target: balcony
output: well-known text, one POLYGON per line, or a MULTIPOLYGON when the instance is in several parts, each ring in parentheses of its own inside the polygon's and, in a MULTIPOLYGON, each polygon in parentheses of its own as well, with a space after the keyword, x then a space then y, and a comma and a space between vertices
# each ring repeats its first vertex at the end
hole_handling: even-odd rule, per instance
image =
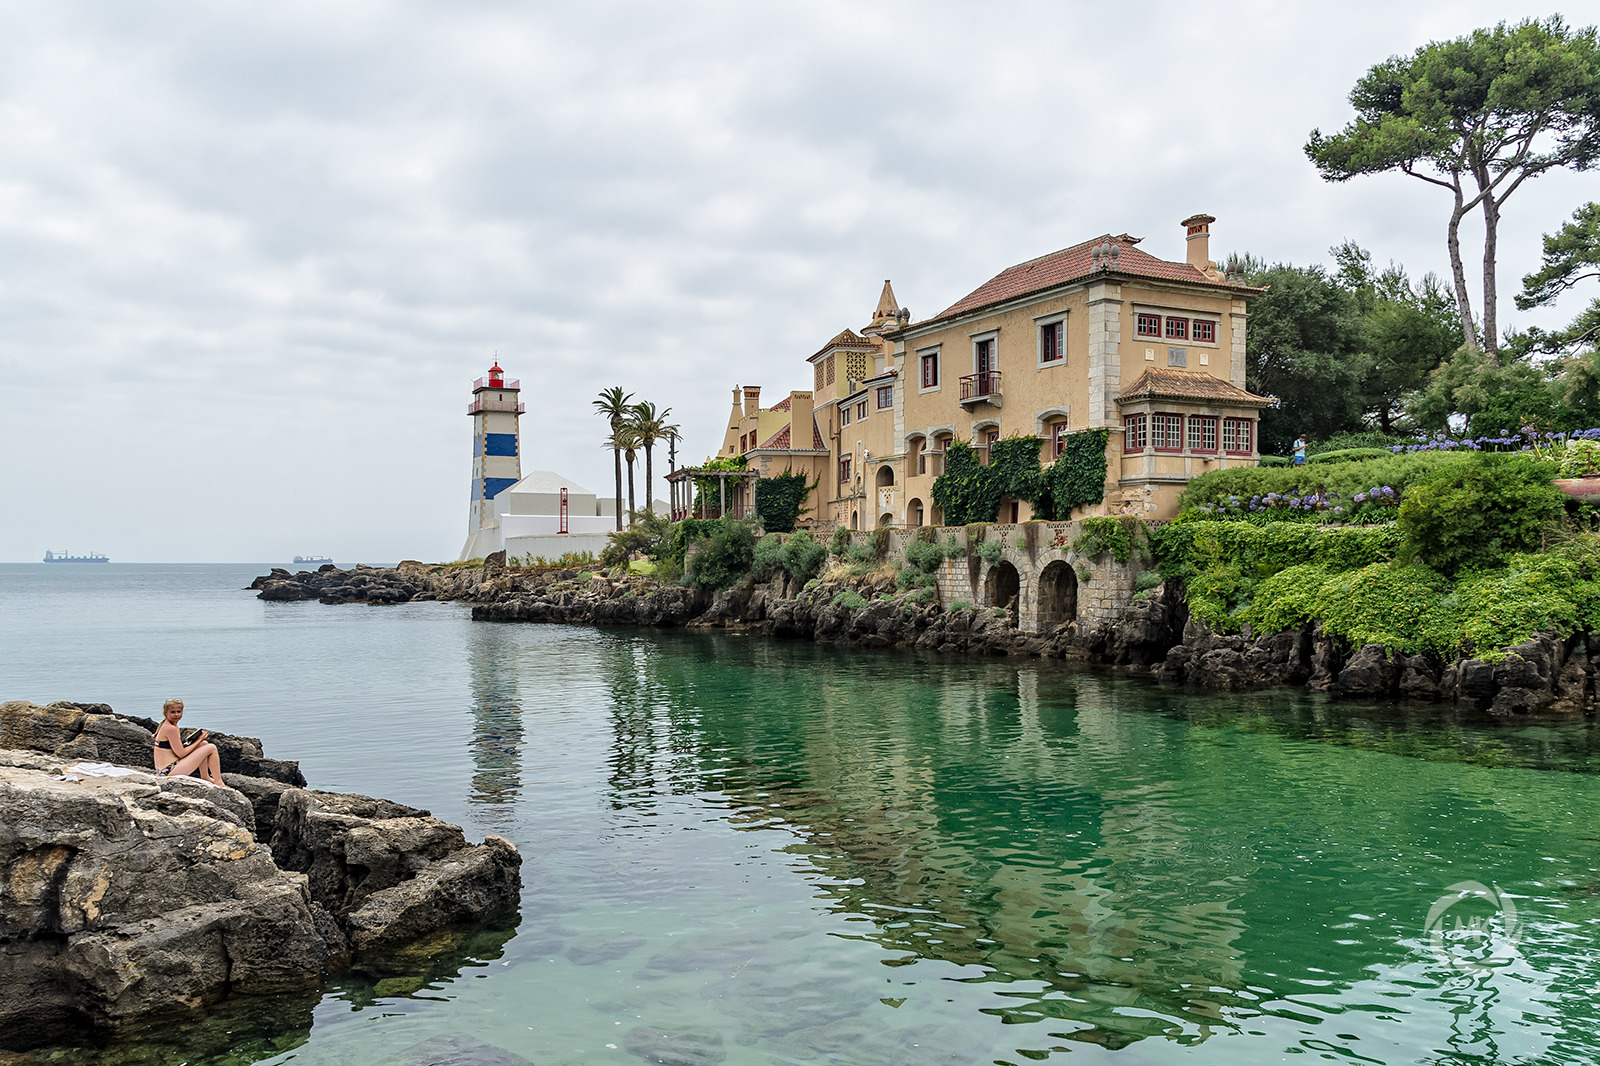
POLYGON ((987 402, 996 407, 1001 407, 1001 374, 997 371, 985 371, 961 377, 959 381, 960 390, 959 403, 965 407, 987 402))
POLYGON ((479 378, 474 381, 473 386, 474 391, 489 389, 503 389, 507 391, 517 391, 520 387, 520 379, 507 382, 490 378, 479 378))

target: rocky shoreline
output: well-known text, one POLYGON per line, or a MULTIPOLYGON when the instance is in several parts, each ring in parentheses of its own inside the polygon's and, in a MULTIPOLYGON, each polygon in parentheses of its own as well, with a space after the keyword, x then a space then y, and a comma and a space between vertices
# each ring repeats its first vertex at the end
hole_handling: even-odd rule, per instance
POLYGON ((1295 685, 1336 697, 1446 702, 1508 719, 1538 712, 1568 713, 1594 710, 1600 636, 1542 634, 1493 660, 1406 654, 1382 645, 1353 646, 1314 627, 1274 634, 1218 635, 1189 617, 1180 588, 1165 583, 1133 602, 1115 621, 1089 627, 1070 622, 1047 633, 1023 633, 1004 610, 982 607, 945 608, 896 590, 892 579, 849 578, 796 589, 781 575, 769 582, 740 584, 715 595, 638 576, 614 579, 603 572, 571 569, 535 571, 506 566, 503 558, 492 557, 481 566, 402 564, 394 568, 323 569, 295 574, 277 569, 250 585, 265 600, 384 604, 438 599, 471 603, 474 621, 737 628, 843 647, 922 649, 948 653, 1077 658, 1148 671, 1163 682, 1216 691, 1239 691, 1295 685))
POLYGON ((494 835, 469 845, 460 830, 423 810, 371 797, 310 790, 296 762, 266 758, 257 739, 214 734, 228 789, 148 773, 154 721, 114 713, 107 705, 60 702, 44 706, 17 701, 0 703, 0 890, 0 988, 0 1049, 15 1051, 60 1041, 70 1031, 116 1031, 154 1016, 215 1003, 227 996, 287 993, 319 987, 324 977, 358 964, 376 965, 421 937, 514 914, 520 894, 520 855, 511 843, 494 835), (73 766, 100 762, 142 773, 95 777, 73 766))

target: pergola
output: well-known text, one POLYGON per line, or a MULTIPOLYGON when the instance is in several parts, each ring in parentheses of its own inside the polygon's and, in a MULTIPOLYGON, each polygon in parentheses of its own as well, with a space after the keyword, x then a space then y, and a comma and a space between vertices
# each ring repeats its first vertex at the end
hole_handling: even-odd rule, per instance
POLYGON ((715 516, 708 514, 709 491, 701 491, 700 496, 699 518, 727 516, 744 518, 754 507, 754 483, 760 477, 756 470, 735 470, 685 467, 667 474, 672 521, 679 521, 692 516, 697 488, 709 489, 709 482, 714 479, 718 482, 719 508, 715 516), (730 481, 732 481, 732 507, 730 512, 730 481))

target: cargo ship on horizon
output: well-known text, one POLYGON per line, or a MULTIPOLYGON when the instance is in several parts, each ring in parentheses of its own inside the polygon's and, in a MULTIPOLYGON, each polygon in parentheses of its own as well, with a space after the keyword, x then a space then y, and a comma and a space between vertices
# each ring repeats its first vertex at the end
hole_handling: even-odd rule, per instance
POLYGON ((46 563, 108 563, 109 559, 107 555, 90 551, 86 556, 75 556, 67 552, 55 552, 47 550, 42 561, 46 563))

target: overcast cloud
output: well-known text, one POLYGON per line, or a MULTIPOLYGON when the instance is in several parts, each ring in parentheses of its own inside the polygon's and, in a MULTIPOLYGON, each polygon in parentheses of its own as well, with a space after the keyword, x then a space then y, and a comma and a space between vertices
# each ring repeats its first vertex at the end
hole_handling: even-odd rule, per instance
MULTIPOLYGON (((864 326, 886 276, 917 318, 938 311, 1006 266, 1107 231, 1143 235, 1152 254, 1182 258, 1181 218, 1200 210, 1217 215, 1212 248, 1307 264, 1347 237, 1413 270, 1445 273, 1443 193, 1397 175, 1328 186, 1301 155, 1308 131, 1344 125, 1352 82, 1381 57, 1502 20, 1550 13, 1483 3, 869 3, 587 4, 284 2, 273 3, 0 3, 0 560, 34 561, 48 548, 106 551, 119 561, 284 561, 295 553, 328 552, 341 562, 452 558, 465 537, 471 383, 495 358, 524 385, 523 469, 552 468, 606 494, 612 467, 588 401, 613 383, 674 410, 691 460, 717 447, 734 385, 762 384, 769 399, 811 384, 805 358, 841 328, 864 326)), ((1556 174, 1519 190, 1502 222, 1502 291, 1536 263, 1540 237, 1597 192, 1593 175, 1556 174)), ((1506 297, 1500 313, 1513 324, 1564 319, 1578 301, 1541 320, 1518 315, 1506 297)), ((1588 25, 1597 12, 1568 8, 1569 20, 1588 25)))

